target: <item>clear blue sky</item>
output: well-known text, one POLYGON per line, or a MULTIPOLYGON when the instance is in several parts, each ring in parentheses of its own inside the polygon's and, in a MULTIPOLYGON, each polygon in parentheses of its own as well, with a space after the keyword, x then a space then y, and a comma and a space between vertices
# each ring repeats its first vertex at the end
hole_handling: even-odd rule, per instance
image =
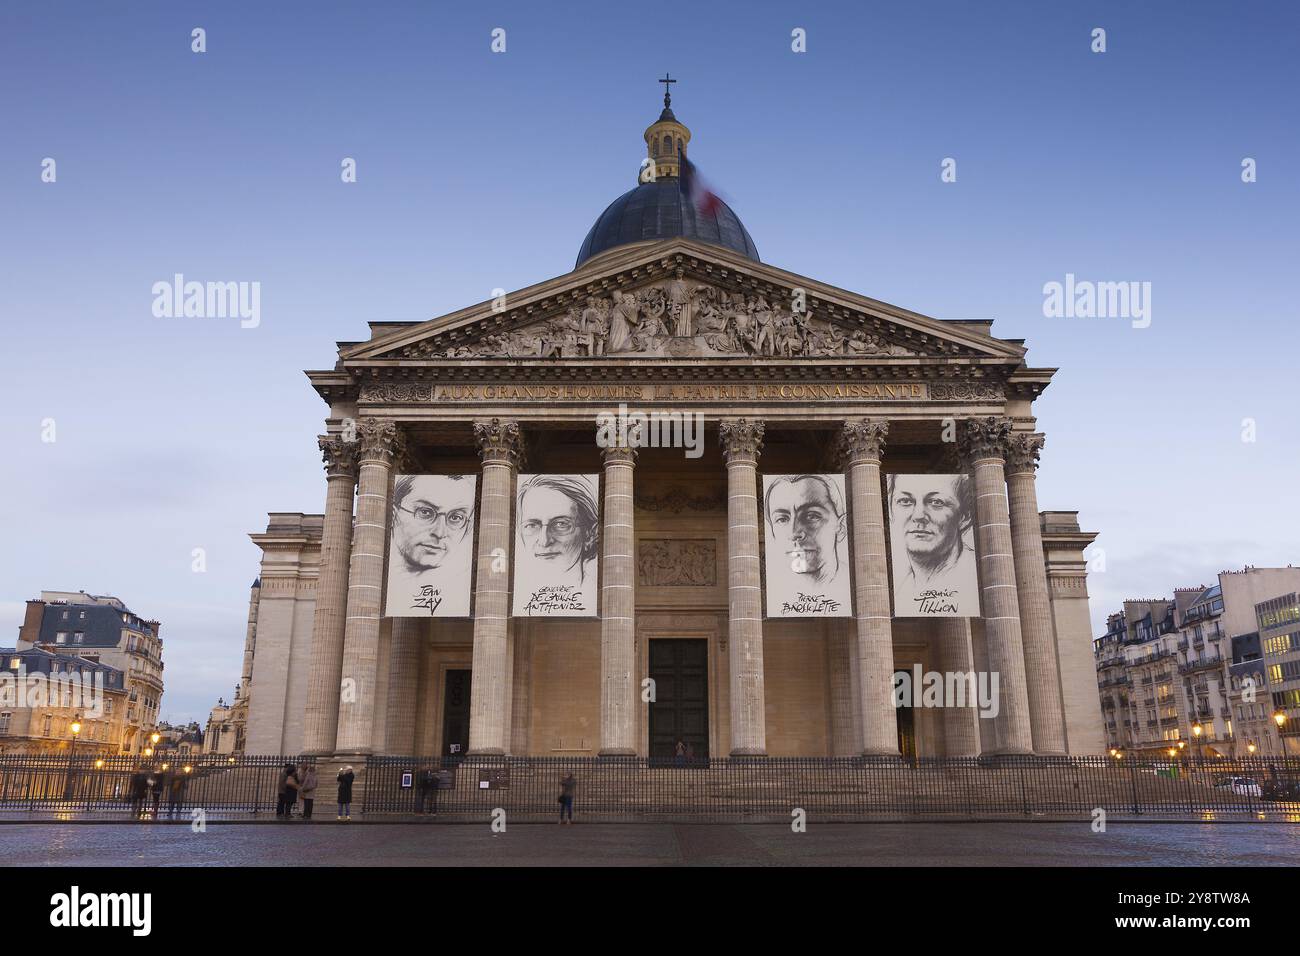
POLYGON ((0 641, 12 642, 24 602, 45 587, 111 593, 164 624, 168 718, 200 718, 238 679, 247 597, 260 554, 247 538, 271 510, 320 511, 325 488, 314 439, 326 410, 300 372, 333 364, 335 340, 364 338, 367 319, 422 320, 568 271, 588 227, 608 202, 632 185, 666 69, 676 77, 674 110, 693 129, 692 156, 745 221, 766 262, 933 316, 996 318, 995 334, 1028 339, 1031 364, 1062 368, 1037 407, 1048 442, 1038 483, 1042 508, 1077 510, 1107 551, 1107 570, 1090 578, 1096 624, 1125 597, 1150 597, 1211 580, 1219 569, 1297 560, 1296 239, 1300 16, 1294 3, 719 3, 695 5, 356 3, 98 3, 7 3, 0 10, 0 312, 7 346, 2 398, 0 641), (241 330, 235 320, 154 319, 150 286, 179 272, 193 279, 261 282, 262 326, 241 330), (1044 319, 1042 286, 1069 273, 1085 279, 1152 282, 1152 326, 1140 331, 1123 319, 1044 319), (359 183, 340 183, 342 157, 358 160, 359 183), (1242 157, 1258 160, 1259 182, 1240 182, 1242 157), (1108 52, 1090 53, 1090 30, 1106 28, 1108 52), (790 52, 792 28, 807 29, 808 53, 790 52), (193 27, 206 28, 208 53, 189 51, 193 27), (57 184, 40 182, 42 158, 57 160, 57 184), (957 159, 958 182, 939 182, 944 157, 957 159), (489 52, 492 28, 506 29, 507 53, 489 52), (207 549, 207 573, 191 573, 192 548, 207 549), (1242 419, 1257 420, 1257 442, 1241 442, 1242 419), (45 418, 56 420, 57 442, 40 441, 45 418))

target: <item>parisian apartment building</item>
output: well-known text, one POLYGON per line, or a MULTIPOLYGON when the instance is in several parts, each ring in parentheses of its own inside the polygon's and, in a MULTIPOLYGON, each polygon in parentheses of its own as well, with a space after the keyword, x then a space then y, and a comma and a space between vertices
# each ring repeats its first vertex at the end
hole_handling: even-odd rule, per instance
POLYGON ((1216 584, 1174 589, 1173 598, 1125 600, 1122 610, 1108 616, 1106 632, 1094 641, 1098 685, 1109 750, 1153 757, 1175 755, 1181 758, 1268 757, 1300 754, 1297 726, 1300 710, 1300 568, 1248 568, 1220 573, 1216 584))
MULTIPOLYGON (((158 621, 140 617, 118 597, 89 594, 83 591, 43 591, 38 599, 28 601, 15 650, 19 655, 33 649, 61 660, 60 666, 104 665, 121 673, 125 696, 121 706, 121 723, 111 752, 137 754, 151 746, 151 738, 157 727, 164 686, 163 644, 158 621)), ((52 708, 48 714, 32 715, 32 726, 56 743, 70 738, 68 728, 78 715, 70 713, 61 720, 52 708)))
POLYGON ((0 667, 8 684, 0 704, 0 754, 32 756, 70 755, 110 756, 118 753, 124 736, 129 705, 124 672, 105 664, 35 648, 0 647, 0 667))

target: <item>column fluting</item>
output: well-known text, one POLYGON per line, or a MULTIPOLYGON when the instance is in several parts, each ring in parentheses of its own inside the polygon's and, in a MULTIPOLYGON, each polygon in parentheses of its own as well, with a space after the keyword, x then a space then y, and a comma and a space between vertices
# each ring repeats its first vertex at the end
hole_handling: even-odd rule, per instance
POLYGON ((1005 459, 1009 449, 1012 423, 1008 418, 989 417, 963 421, 962 450, 973 471, 976 534, 980 573, 981 599, 990 676, 998 675, 999 696, 997 717, 984 718, 992 724, 994 745, 984 752, 992 754, 1030 754, 1032 747, 1020 612, 1008 512, 1005 459))
POLYGON ((1033 749, 1038 754, 1063 755, 1066 751, 1064 708, 1058 676, 1057 651, 1049 597, 1036 490, 1036 470, 1045 439, 1041 433, 1021 433, 1012 436, 1007 463, 1007 479, 1010 523, 1022 633, 1033 749))
POLYGON ((602 535, 601 618, 601 755, 636 755, 635 720, 638 697, 635 675, 635 575, 633 493, 635 450, 627 447, 610 447, 603 450, 604 478, 604 521, 602 535))
POLYGON ((728 636, 731 755, 762 755, 766 754, 762 606, 757 495, 756 491, 757 467, 764 431, 763 422, 738 419, 720 422, 720 435, 728 476, 728 636))
POLYGON ((338 729, 336 748, 341 753, 371 753, 383 745, 378 736, 384 728, 375 726, 377 694, 388 691, 377 682, 382 595, 390 505, 390 477, 394 461, 404 453, 406 437, 395 422, 364 418, 358 423, 359 469, 356 516, 352 542, 341 683, 346 682, 340 695, 338 729))
POLYGON ((336 747, 348 594, 348 576, 353 534, 353 506, 359 449, 357 440, 345 441, 340 436, 318 439, 326 471, 327 491, 322 534, 321 555, 313 623, 307 702, 304 718, 304 753, 316 755, 333 753, 336 747))
POLYGON ((860 701, 862 729, 860 752, 868 756, 899 756, 896 709, 893 694, 894 659, 892 637, 892 623, 881 480, 881 460, 889 426, 884 420, 861 419, 844 422, 840 437, 841 460, 849 483, 854 580, 854 613, 857 677, 855 685, 860 701))
POLYGON ((510 584, 512 544, 511 521, 515 478, 523 447, 518 422, 496 418, 472 423, 482 461, 471 680, 470 754, 504 755, 510 742, 508 718, 509 671, 512 665, 509 640, 510 584))

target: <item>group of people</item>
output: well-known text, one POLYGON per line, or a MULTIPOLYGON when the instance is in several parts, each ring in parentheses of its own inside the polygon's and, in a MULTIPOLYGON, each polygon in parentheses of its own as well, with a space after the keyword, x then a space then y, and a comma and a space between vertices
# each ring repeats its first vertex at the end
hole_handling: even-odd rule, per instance
MULTIPOLYGON (((293 817, 296 804, 300 798, 303 804, 301 817, 304 821, 312 819, 315 796, 319 783, 317 772, 314 764, 306 763, 296 766, 288 761, 281 770, 278 783, 276 817, 287 821, 293 817)), ((348 765, 341 769, 337 776, 337 786, 338 820, 351 820, 350 811, 355 771, 348 765)))
POLYGON ((167 797, 168 816, 174 820, 183 805, 185 791, 189 778, 182 770, 174 768, 163 769, 159 768, 151 769, 141 766, 133 771, 128 780, 128 793, 133 817, 138 820, 151 818, 155 820, 160 819, 160 808, 163 797, 167 797))

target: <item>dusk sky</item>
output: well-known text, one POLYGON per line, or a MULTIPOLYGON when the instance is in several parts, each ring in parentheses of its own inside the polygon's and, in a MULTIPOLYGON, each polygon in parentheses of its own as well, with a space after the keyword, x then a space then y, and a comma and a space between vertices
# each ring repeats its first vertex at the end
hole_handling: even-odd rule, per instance
POLYGON ((677 78, 672 108, 693 133, 691 158, 742 218, 767 263, 937 318, 995 318, 994 335, 1028 340, 1030 365, 1061 368, 1036 408, 1047 440, 1037 487, 1042 509, 1076 510, 1105 552, 1105 569, 1089 575, 1095 633, 1125 597, 1162 597, 1236 567, 1288 565, 1300 558, 1297 298, 1300 16, 1294 3, 716 3, 691 5, 358 3, 77 3, 0 6, 0 311, 8 349, 0 416, 4 548, 0 548, 0 644, 12 645, 26 600, 49 588, 115 595, 164 626, 165 720, 200 720, 238 681, 249 591, 261 555, 247 535, 265 528, 267 511, 322 511, 326 488, 315 439, 327 410, 301 371, 333 366, 336 341, 365 338, 367 320, 424 320, 567 272, 596 215, 636 181, 644 128, 660 114, 664 71, 677 78), (242 329, 238 319, 155 318, 151 287, 179 272, 191 280, 260 282, 261 325, 242 329), (1122 318, 1045 318, 1043 285, 1066 279, 1151 283, 1150 327, 1122 318), (340 182, 343 158, 357 160, 357 183, 340 182), (193 28, 206 29, 207 53, 191 52, 193 28), (791 52, 793 29, 807 30, 807 53, 791 52), (491 52, 491 30, 506 30, 506 53, 491 52), (1095 27, 1106 29, 1106 53, 1091 52, 1095 27), (191 571, 193 549, 206 550, 206 573, 191 571), (956 182, 940 181, 944 159, 956 159, 956 182), (1241 181, 1245 158, 1255 160, 1258 182, 1241 181), (57 181, 42 182, 44 159, 56 160, 57 181))

